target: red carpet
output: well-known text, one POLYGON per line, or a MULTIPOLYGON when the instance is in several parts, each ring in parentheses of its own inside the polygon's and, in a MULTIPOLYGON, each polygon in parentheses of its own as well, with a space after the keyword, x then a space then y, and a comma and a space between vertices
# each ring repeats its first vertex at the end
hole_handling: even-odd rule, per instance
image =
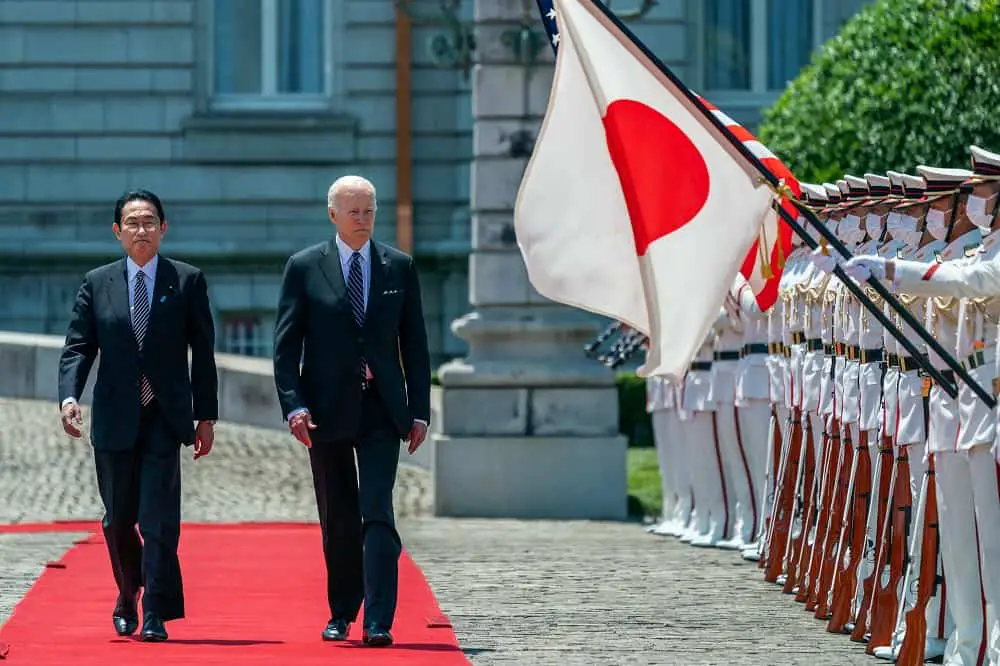
MULTIPOLYGON (((55 566, 50 565, 16 609, 10 620, 0 630, 0 658, 5 666, 64 666, 165 665, 244 666, 257 664, 298 666, 340 664, 431 666, 469 664, 422 574, 405 552, 400 561, 399 603, 393 633, 396 643, 388 649, 361 648, 361 617, 351 628, 350 641, 345 644, 323 643, 319 635, 328 617, 319 529, 316 525, 191 525, 183 526, 181 553, 188 619, 167 623, 170 642, 152 645, 115 636, 110 619, 116 594, 105 547, 99 533, 73 547, 55 566)), ((36 525, 16 531, 67 531, 63 525, 36 525)))

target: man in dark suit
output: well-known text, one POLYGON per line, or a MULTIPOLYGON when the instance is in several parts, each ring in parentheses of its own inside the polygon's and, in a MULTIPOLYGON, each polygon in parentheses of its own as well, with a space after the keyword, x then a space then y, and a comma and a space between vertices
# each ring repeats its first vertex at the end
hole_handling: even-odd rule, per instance
POLYGON ((328 193, 328 216, 337 229, 334 238, 294 254, 286 264, 279 300, 274 345, 274 375, 280 402, 292 434, 308 448, 322 532, 328 582, 327 591, 331 617, 322 635, 325 640, 344 640, 364 601, 363 643, 372 646, 389 646, 397 598, 398 559, 402 546, 394 522, 392 498, 401 440, 406 438, 411 455, 424 442, 429 421, 430 363, 417 274, 412 257, 371 239, 376 209, 375 187, 367 180, 353 175, 336 180, 328 193))
POLYGON ((87 273, 77 295, 60 361, 59 384, 63 429, 73 437, 81 437, 82 413, 76 399, 82 395, 92 364, 101 353, 93 395, 91 434, 99 490, 105 509, 103 529, 119 594, 113 613, 114 630, 123 637, 138 629, 138 596, 144 587, 141 639, 149 641, 167 640, 164 622, 184 617, 183 587, 177 551, 180 533, 180 445, 194 445, 195 460, 211 452, 218 409, 213 323, 204 274, 195 267, 157 254, 167 223, 159 197, 149 191, 129 191, 117 201, 113 229, 127 256, 87 273), (191 352, 190 376, 187 350, 191 352))

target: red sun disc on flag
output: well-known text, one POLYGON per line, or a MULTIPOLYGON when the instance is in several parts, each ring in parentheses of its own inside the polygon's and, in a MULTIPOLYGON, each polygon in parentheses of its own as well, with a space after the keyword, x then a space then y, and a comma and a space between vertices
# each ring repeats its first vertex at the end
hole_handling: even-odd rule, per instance
POLYGON ((632 224, 637 254, 643 257, 651 243, 678 230, 693 220, 707 201, 710 185, 708 168, 699 150, 683 131, 657 110, 635 100, 619 99, 610 103, 603 119, 610 156, 618 174, 632 224))

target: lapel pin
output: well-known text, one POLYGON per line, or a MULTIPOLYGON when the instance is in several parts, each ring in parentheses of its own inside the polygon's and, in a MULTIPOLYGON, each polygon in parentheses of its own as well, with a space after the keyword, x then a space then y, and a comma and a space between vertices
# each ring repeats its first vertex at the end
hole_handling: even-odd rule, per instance
POLYGON ((165 296, 167 295, 161 295, 160 300, 161 303, 165 302, 167 297, 165 296))

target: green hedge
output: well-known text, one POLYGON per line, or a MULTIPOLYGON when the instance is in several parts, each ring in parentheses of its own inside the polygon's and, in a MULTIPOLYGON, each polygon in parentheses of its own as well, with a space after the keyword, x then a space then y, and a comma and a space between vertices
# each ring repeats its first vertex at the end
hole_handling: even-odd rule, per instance
POLYGON ((619 429, 620 433, 627 436, 629 447, 650 447, 654 446, 650 416, 646 410, 646 380, 637 376, 633 373, 619 373, 617 379, 619 410, 619 429))
POLYGON ((766 112, 758 133, 763 143, 781 157, 800 180, 814 182, 833 181, 845 173, 884 172, 889 169, 913 173, 917 164, 950 167, 969 167, 968 145, 975 144, 1000 152, 1000 0, 876 0, 850 20, 788 87, 776 104, 766 112))
MULTIPOLYGON (((650 447, 654 445, 649 415, 645 409, 645 380, 638 377, 633 373, 619 373, 617 379, 619 410, 619 431, 628 437, 629 447, 650 447)), ((439 385, 437 374, 432 373, 432 385, 439 385)))

